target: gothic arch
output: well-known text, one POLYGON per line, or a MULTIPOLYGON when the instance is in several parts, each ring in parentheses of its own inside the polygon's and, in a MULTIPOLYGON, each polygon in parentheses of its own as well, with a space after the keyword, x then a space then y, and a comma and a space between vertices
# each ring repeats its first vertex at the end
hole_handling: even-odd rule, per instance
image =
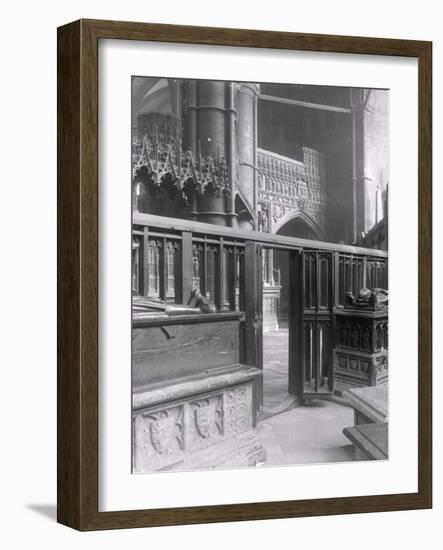
POLYGON ((132 107, 132 124, 136 127, 138 123, 138 118, 139 114, 156 113, 178 116, 178 90, 176 81, 174 79, 146 77, 134 77, 132 83, 133 94, 132 107))
MULTIPOLYGON (((291 225, 291 222, 300 221, 301 225, 306 227, 306 229, 312 233, 314 238, 318 240, 325 241, 326 239, 325 233, 312 217, 304 211, 298 210, 294 211, 291 211, 285 214, 277 223, 273 224, 273 232, 276 233, 281 232, 282 229, 287 228, 291 225)), ((298 236, 297 234, 292 236, 298 236)))

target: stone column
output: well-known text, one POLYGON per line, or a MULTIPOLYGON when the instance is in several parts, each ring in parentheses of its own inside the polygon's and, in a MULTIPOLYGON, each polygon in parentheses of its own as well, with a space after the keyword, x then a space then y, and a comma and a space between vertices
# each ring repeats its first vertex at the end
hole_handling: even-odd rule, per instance
MULTIPOLYGON (((181 82, 182 114, 183 140, 182 147, 184 152, 190 152, 196 160, 197 146, 197 80, 186 80, 181 82)), ((189 194, 189 218, 192 220, 197 220, 197 193, 189 194)))
POLYGON ((184 110, 183 114, 184 118, 184 128, 187 130, 184 133, 184 141, 183 145, 185 150, 189 150, 196 154, 197 150, 197 112, 196 108, 197 104, 197 82, 194 80, 190 80, 182 83, 182 87, 183 89, 182 94, 184 98, 184 110))
POLYGON ((358 217, 357 206, 357 110, 353 107, 352 118, 352 216, 351 243, 357 243, 358 238, 357 215, 358 217))
POLYGON ((227 107, 226 113, 227 133, 227 160, 230 184, 230 194, 228 202, 228 224, 232 227, 237 227, 237 216, 235 212, 235 183, 237 180, 237 166, 236 157, 237 153, 236 142, 236 129, 237 113, 235 106, 236 83, 232 82, 228 82, 226 91, 227 107))
MULTIPOLYGON (((188 115, 188 136, 189 147, 192 151, 195 163, 200 167, 204 167, 209 157, 217 164, 227 156, 226 89, 227 83, 220 81, 193 81, 189 84, 188 115)), ((197 197, 196 212, 195 217, 200 221, 222 225, 226 225, 228 220, 226 198, 225 193, 221 189, 208 186, 197 197)))
POLYGON ((363 89, 354 89, 353 92, 353 189, 353 238, 354 242, 358 242, 362 235, 368 230, 367 211, 367 206, 370 181, 366 173, 366 127, 365 104, 367 91, 363 89))
POLYGON ((237 184, 241 192, 242 199, 246 201, 249 208, 254 212, 256 211, 256 173, 257 151, 257 100, 260 90, 258 84, 250 83, 241 83, 238 87, 237 100, 238 112, 237 135, 237 146, 239 162, 239 166, 237 184))
POLYGON ((197 83, 198 93, 198 137, 202 156, 210 155, 214 158, 222 157, 226 157, 225 120, 225 89, 226 83, 222 81, 200 81, 197 83))
POLYGON ((388 90, 370 90, 360 89, 353 91, 354 154, 353 175, 355 194, 355 203, 356 231, 358 239, 364 233, 368 232, 379 220, 381 214, 380 209, 377 213, 377 189, 381 194, 386 186, 389 176, 389 126, 388 122, 389 110, 389 103, 388 90))
POLYGON ((274 274, 274 249, 268 249, 268 281, 269 285, 273 286, 275 285, 274 274))

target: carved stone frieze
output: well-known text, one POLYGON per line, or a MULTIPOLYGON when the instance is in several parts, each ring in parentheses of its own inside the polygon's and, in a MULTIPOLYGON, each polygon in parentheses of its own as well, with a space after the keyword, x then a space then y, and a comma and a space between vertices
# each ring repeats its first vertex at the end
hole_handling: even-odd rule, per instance
POLYGON ((244 385, 228 391, 225 395, 225 420, 226 432, 229 434, 242 432, 252 427, 252 411, 249 405, 251 398, 252 386, 244 385))
POLYGON ((133 422, 134 430, 134 471, 141 471, 147 468, 154 470, 160 466, 175 462, 184 454, 185 444, 184 408, 182 404, 172 407, 136 415, 133 422))
MULTIPOLYGON (((222 462, 229 456, 233 461, 239 452, 236 447, 239 443, 238 437, 250 434, 254 443, 241 460, 248 462, 250 457, 262 456, 263 452, 256 454, 259 443, 252 431, 253 425, 253 382, 249 381, 201 395, 186 397, 167 408, 154 408, 135 412, 133 420, 134 438, 134 472, 145 472, 174 467, 179 464, 192 464, 194 454, 198 463, 206 457, 209 461, 206 467, 217 463, 217 446, 222 445, 224 456, 219 457, 222 462)), ((256 463, 262 463, 261 459, 257 458, 256 463)))
POLYGON ((191 439, 206 439, 223 434, 223 420, 224 416, 223 409, 223 401, 222 394, 220 394, 191 402, 190 406, 192 418, 190 430, 191 439))
POLYGON ((371 386, 380 384, 386 382, 388 378, 388 356, 386 351, 375 354, 371 354, 357 351, 353 352, 336 348, 334 351, 334 374, 335 380, 351 386, 371 386))
POLYGON ((326 179, 324 167, 324 159, 313 150, 304 149, 305 162, 301 162, 275 154, 269 151, 260 150, 258 156, 258 201, 262 208, 266 203, 270 205, 269 214, 275 224, 289 213, 296 211, 305 211, 323 230, 325 225, 326 201, 326 179))

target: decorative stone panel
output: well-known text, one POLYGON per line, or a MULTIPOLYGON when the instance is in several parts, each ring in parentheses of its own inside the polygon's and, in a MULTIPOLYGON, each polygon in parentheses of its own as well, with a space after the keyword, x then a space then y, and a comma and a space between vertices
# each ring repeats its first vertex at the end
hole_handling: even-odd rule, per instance
MULTIPOLYGON (((222 464, 231 466, 263 463, 265 452, 253 430, 254 418, 254 403, 253 396, 255 380, 251 379, 246 382, 221 388, 215 391, 195 395, 191 392, 175 402, 166 406, 153 406, 134 411, 133 416, 133 473, 142 473, 168 469, 187 469, 217 467, 222 464)), ((150 390, 138 399, 149 402, 149 394, 159 390, 150 390)))

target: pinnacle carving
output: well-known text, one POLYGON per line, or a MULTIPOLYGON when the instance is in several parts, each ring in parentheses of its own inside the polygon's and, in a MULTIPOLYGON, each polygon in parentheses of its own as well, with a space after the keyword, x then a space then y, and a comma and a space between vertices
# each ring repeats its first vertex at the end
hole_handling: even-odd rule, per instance
POLYGON ((151 195, 155 195, 164 186, 170 195, 179 194, 189 204, 192 194, 204 195, 211 194, 218 197, 230 194, 227 163, 224 157, 215 158, 211 156, 194 155, 192 151, 182 151, 181 140, 167 143, 161 143, 154 134, 153 139, 145 135, 141 144, 134 143, 134 148, 140 150, 133 168, 133 176, 135 184, 140 181, 146 184, 151 195))

